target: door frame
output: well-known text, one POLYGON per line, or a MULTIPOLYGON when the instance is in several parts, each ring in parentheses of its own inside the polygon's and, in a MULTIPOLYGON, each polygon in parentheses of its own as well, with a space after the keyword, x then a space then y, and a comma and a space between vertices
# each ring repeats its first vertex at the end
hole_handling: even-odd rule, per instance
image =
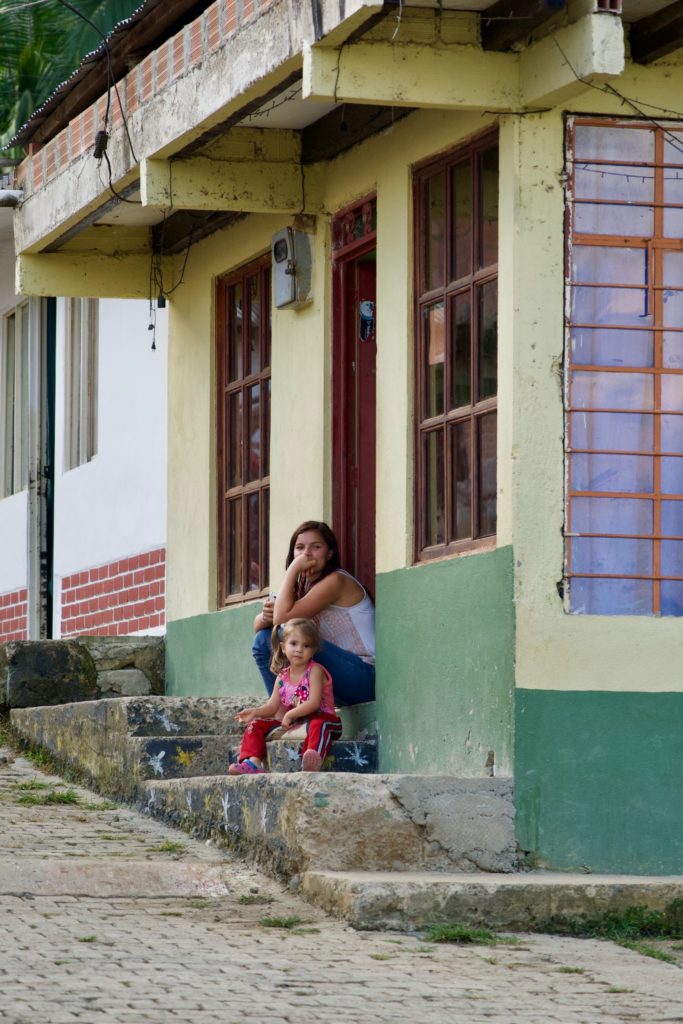
MULTIPOLYGON (((349 481, 343 450, 349 422, 349 400, 347 376, 344 372, 349 348, 348 295, 350 264, 377 248, 376 211, 376 193, 372 193, 338 211, 332 221, 332 457, 332 524, 340 543, 340 556, 344 565, 346 548, 349 481)), ((373 587, 374 580, 367 580, 363 585, 373 587)), ((355 395, 353 407, 355 413, 355 395)))

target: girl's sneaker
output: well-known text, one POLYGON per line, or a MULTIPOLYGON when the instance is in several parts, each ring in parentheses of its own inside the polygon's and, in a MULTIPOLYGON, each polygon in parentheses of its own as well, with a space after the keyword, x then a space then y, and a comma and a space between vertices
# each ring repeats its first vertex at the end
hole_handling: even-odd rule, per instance
POLYGON ((304 752, 302 760, 302 771, 307 772, 313 772, 321 770, 323 759, 318 752, 312 749, 309 749, 304 752))
POLYGON ((228 774, 231 775, 260 774, 264 774, 265 770, 261 767, 259 767, 250 760, 246 759, 242 761, 230 764, 228 768, 228 774))

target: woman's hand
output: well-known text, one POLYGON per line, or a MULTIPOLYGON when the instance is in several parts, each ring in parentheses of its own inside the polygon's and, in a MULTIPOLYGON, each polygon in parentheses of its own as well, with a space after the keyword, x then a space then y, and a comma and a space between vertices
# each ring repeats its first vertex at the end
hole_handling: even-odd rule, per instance
POLYGON ((303 553, 292 560, 290 564, 290 570, 297 575, 307 576, 310 571, 316 566, 316 559, 308 555, 303 553))
POLYGON ((273 624, 273 614, 275 603, 275 599, 269 595, 264 601, 262 610, 260 614, 263 624, 263 628, 271 628, 273 624))

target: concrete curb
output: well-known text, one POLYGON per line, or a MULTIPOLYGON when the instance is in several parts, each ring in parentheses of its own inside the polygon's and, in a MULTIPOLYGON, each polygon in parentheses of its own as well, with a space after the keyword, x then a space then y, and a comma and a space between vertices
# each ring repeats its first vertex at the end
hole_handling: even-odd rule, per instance
POLYGON ((357 929, 416 930, 431 924, 459 921, 472 926, 483 925, 495 928, 527 931, 542 930, 542 924, 554 915, 566 918, 597 915, 636 906, 662 911, 674 900, 683 898, 683 876, 641 876, 577 875, 548 873, 496 874, 307 871, 302 878, 301 893, 329 913, 342 918, 357 929))

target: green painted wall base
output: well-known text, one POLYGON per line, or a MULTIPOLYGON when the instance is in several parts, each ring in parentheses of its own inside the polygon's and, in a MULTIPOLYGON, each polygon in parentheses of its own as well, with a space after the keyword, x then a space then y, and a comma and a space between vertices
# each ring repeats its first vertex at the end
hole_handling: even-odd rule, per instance
POLYGON ((377 705, 380 771, 477 777, 487 775, 487 760, 494 757, 496 775, 512 775, 514 659, 513 563, 511 546, 379 575, 376 580, 377 610, 377 705))
POLYGON ((266 695, 262 681, 251 655, 251 645, 253 637, 253 621, 258 607, 253 603, 168 623, 166 639, 166 694, 178 696, 201 696, 266 695))
POLYGON ((517 805, 517 838, 522 849, 529 852, 531 861, 556 870, 589 870, 595 872, 646 874, 683 874, 683 693, 570 692, 518 690, 516 704, 515 782, 517 805))

